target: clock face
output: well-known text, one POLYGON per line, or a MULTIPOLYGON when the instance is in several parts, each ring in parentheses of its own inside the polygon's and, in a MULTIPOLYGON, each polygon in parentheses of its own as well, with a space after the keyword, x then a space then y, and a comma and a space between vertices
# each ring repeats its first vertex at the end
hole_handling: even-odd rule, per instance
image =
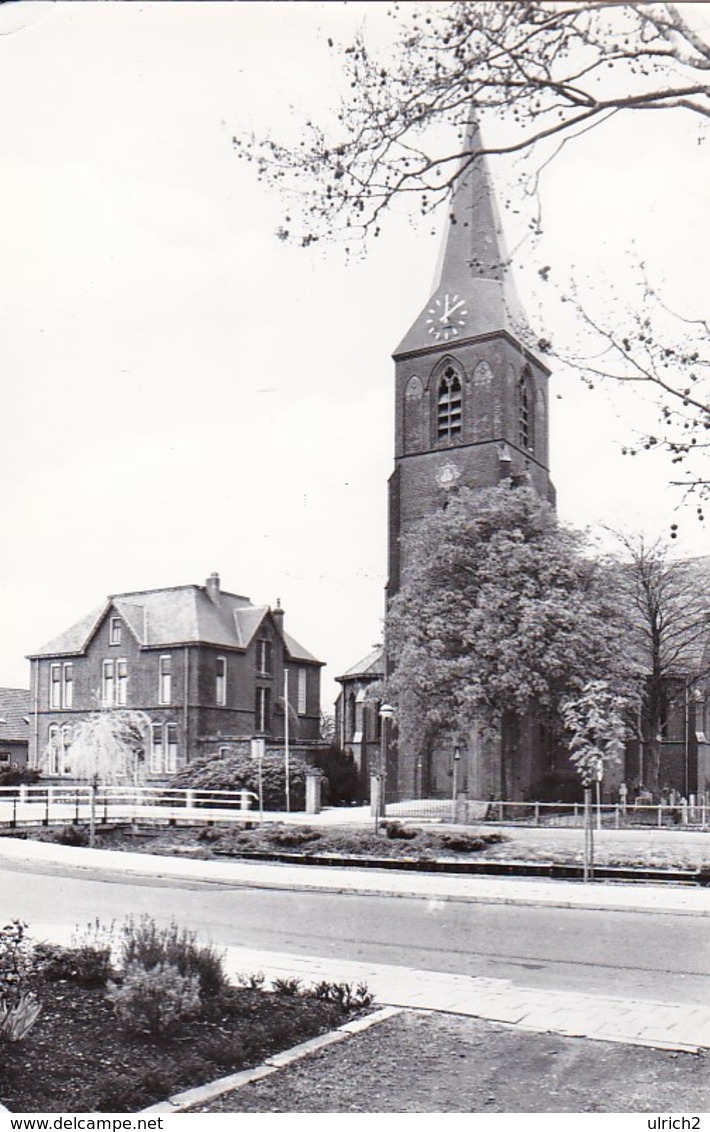
POLYGON ((460 335, 466 323, 467 310, 465 308, 465 300, 456 295, 447 293, 443 297, 434 299, 427 313, 426 323, 428 332, 435 341, 447 341, 460 335))

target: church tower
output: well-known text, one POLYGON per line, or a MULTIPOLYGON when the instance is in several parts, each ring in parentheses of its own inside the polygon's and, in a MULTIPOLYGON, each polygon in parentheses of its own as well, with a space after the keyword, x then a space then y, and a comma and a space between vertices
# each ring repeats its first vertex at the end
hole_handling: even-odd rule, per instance
MULTIPOLYGON (((506 250, 486 158, 480 155, 463 168, 453 190, 442 257, 431 298, 393 355, 396 367, 395 418, 395 469, 389 481, 389 556, 388 599, 398 591, 407 563, 407 534, 420 520, 443 506, 447 492, 457 485, 475 489, 494 486, 506 478, 531 484, 543 497, 554 503, 554 490, 549 477, 548 420, 548 369, 522 343, 525 321, 510 274, 506 250)), ((479 127, 474 121, 468 128, 465 151, 474 153, 481 148, 479 127)))
MULTIPOLYGON (((548 369, 524 344, 526 322, 514 287, 486 157, 481 155, 465 162, 452 194, 442 256, 431 297, 394 354, 395 368, 395 468, 389 482, 389 552, 388 601, 399 591, 408 567, 408 536, 422 519, 445 506, 447 494, 457 487, 483 489, 505 481, 529 485, 554 506, 555 495, 549 474, 548 419, 548 369)), ((543 737, 532 721, 502 721, 497 733, 473 734, 460 762, 458 784, 471 798, 521 798, 527 795, 546 768, 543 737)), ((422 754, 391 751, 388 776, 391 791, 401 798, 450 794, 452 778, 450 743, 422 754)), ((472 154, 481 149, 479 127, 475 121, 468 127, 465 150, 472 154)))

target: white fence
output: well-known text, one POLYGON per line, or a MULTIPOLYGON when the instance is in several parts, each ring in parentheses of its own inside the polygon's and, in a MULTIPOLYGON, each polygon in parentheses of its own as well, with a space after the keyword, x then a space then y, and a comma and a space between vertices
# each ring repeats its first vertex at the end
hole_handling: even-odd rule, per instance
MULTIPOLYGON (((248 790, 220 791, 155 787, 107 787, 98 787, 96 795, 96 819, 104 823, 153 821, 167 824, 224 821, 242 821, 259 817, 257 795, 248 790)), ((0 826, 72 824, 81 824, 89 821, 91 809, 91 790, 89 786, 38 785, 0 788, 0 826)))

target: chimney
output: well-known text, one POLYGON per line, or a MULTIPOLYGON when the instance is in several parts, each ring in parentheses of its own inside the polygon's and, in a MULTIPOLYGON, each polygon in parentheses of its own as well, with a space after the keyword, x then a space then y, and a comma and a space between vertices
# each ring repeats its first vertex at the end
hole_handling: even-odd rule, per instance
POLYGON ((271 610, 272 616, 274 619, 277 628, 280 634, 283 634, 284 611, 281 606, 280 599, 277 598, 276 607, 271 610))
POLYGON ((218 605, 220 596, 220 578, 218 572, 214 572, 207 578, 205 587, 206 589, 207 595, 214 604, 218 605))

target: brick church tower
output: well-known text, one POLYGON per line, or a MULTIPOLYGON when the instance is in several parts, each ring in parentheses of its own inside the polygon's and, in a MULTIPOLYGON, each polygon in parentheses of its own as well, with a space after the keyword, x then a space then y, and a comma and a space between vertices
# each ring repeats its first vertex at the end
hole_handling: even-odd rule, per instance
MULTIPOLYGON (((508 260, 486 158, 481 155, 462 170, 452 194, 443 252, 432 295, 395 352, 395 468, 389 482, 389 553, 388 600, 397 593, 407 569, 408 535, 421 519, 442 507, 450 490, 462 485, 473 489, 493 486, 505 479, 529 484, 553 504, 555 492, 549 477, 548 420, 548 370, 522 342, 526 322, 508 269, 508 260)), ((464 784, 471 797, 521 796, 537 768, 519 765, 513 781, 501 771, 506 739, 502 734, 484 750, 474 742, 464 765, 464 784)), ((397 792, 402 796, 420 792, 441 793, 448 789, 444 772, 434 757, 424 779, 417 784, 411 761, 402 753, 396 757, 397 792)), ((465 149, 471 153, 482 147, 477 123, 470 124, 465 149)))

